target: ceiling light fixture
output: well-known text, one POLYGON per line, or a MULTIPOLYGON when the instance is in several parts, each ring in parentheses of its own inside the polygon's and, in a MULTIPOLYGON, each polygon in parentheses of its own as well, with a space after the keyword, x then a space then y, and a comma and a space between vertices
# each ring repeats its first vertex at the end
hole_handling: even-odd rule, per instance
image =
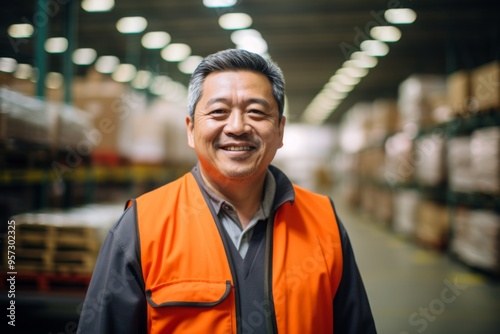
POLYGON ((351 55, 351 60, 352 60, 356 61, 357 67, 360 68, 373 68, 378 64, 378 60, 376 57, 369 55, 365 52, 361 51, 357 51, 352 54, 351 55))
POLYGON ((115 81, 124 83, 132 81, 135 76, 137 72, 135 66, 131 64, 119 64, 115 72, 113 72, 112 77, 115 81))
POLYGON ((34 32, 34 27, 30 24, 25 23, 21 24, 14 24, 8 27, 8 35, 13 38, 27 38, 32 36, 34 32))
POLYGON ((203 0, 203 3, 205 7, 210 8, 216 8, 229 7, 234 6, 237 2, 237 0, 203 0))
POLYGON ((338 82, 345 85, 352 86, 353 86, 359 83, 361 79, 362 78, 357 77, 353 77, 343 74, 336 74, 330 78, 330 82, 338 82))
POLYGON ((373 27, 370 31, 370 35, 374 38, 380 41, 387 42, 394 42, 398 41, 401 37, 401 32, 397 27, 391 26, 375 26, 377 27, 373 27))
POLYGON ((406 8, 393 8, 385 11, 384 16, 386 20, 390 23, 397 24, 409 24, 413 23, 416 19, 416 13, 412 9, 406 8))
POLYGON ((383 42, 376 40, 366 40, 362 42, 361 41, 360 47, 362 51, 365 51, 367 55, 379 57, 387 55, 389 51, 389 47, 383 42))
POLYGON ((203 58, 200 56, 191 56, 186 59, 178 64, 178 67, 180 71, 186 74, 192 74, 203 58))
POLYGON ((117 30, 122 33, 127 34, 140 33, 146 29, 147 25, 147 20, 143 17, 137 16, 133 16, 135 17, 124 17, 117 21, 116 26, 117 30))
POLYGON ((44 47, 47 52, 52 53, 62 53, 66 51, 68 46, 68 41, 66 38, 62 37, 54 37, 52 38, 48 38, 45 43, 44 47))
POLYGON ((81 6, 85 11, 90 12, 106 12, 112 10, 114 6, 114 0, 83 0, 81 4, 81 6))
POLYGON ((33 71, 33 69, 31 65, 27 64, 18 64, 15 72, 14 73, 14 77, 18 79, 27 79, 31 78, 33 71))
POLYGON ((338 70, 337 71, 336 73, 340 74, 344 74, 348 75, 352 77, 357 77, 361 78, 366 76, 368 73, 368 68, 348 67, 343 67, 338 70))
POLYGON ((221 27, 226 30, 230 30, 243 29, 247 28, 251 26, 253 22, 252 18, 248 14, 242 13, 227 13, 220 16, 218 22, 221 27))
POLYGON ((17 65, 17 61, 13 58, 7 57, 1 57, 0 60, 0 72, 11 73, 13 73, 16 69, 17 65))
POLYGON ((115 56, 108 55, 106 56, 102 56, 98 58, 95 64, 95 68, 99 73, 108 74, 113 73, 119 64, 120 63, 119 59, 115 56))
POLYGON ((73 62, 78 65, 88 65, 92 64, 95 60, 97 56, 97 51, 91 48, 79 48, 74 51, 72 57, 73 62))
POLYGON ((167 32, 159 31, 155 31, 153 32, 149 32, 144 35, 141 40, 141 43, 145 49, 161 49, 165 47, 171 40, 171 36, 167 32))
POLYGON ((162 49, 161 53, 161 57, 165 60, 171 62, 178 62, 182 61, 188 57, 191 53, 191 49, 187 44, 179 43, 173 43, 169 45, 162 49))
POLYGON ((245 29, 241 30, 234 31, 231 35, 231 39, 238 49, 242 49, 262 55, 267 54, 268 46, 265 40, 263 39, 261 33, 254 29, 245 29))

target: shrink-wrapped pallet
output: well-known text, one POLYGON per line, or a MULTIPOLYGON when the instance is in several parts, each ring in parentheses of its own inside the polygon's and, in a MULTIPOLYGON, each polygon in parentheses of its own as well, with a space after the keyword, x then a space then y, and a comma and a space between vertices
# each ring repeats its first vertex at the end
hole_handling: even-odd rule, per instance
POLYGON ((449 210, 446 206, 428 200, 424 200, 420 202, 418 210, 418 219, 415 234, 416 239, 423 245, 436 249, 443 249, 448 245, 449 237, 449 210))
POLYGON ((446 179, 445 140, 444 135, 437 133, 435 134, 426 135, 417 139, 415 144, 414 159, 416 178, 418 182, 426 186, 437 186, 446 181, 446 179))
POLYGON ((451 246, 453 251, 459 258, 472 267, 484 269, 496 273, 500 273, 500 216, 496 212, 485 210, 472 210, 461 208, 457 212, 451 246))
POLYGON ((409 237, 414 235, 417 223, 417 216, 420 199, 419 191, 408 189, 401 189, 394 193, 393 198, 394 203, 393 208, 394 208, 392 229, 397 233, 409 237))
POLYGON ((471 163, 475 184, 474 189, 478 192, 495 195, 500 194, 500 127, 488 127, 475 130, 471 136, 471 163))
POLYGON ((401 117, 401 129, 410 125, 422 128, 436 124, 438 121, 433 114, 434 110, 433 106, 434 96, 444 96, 446 93, 446 78, 438 75, 412 75, 399 85, 398 107, 401 117))
POLYGON ((463 192, 468 193, 474 191, 474 183, 475 185, 474 177, 471 165, 471 155, 470 136, 463 136, 450 139, 447 144, 447 156, 448 176, 449 186, 451 190, 458 192, 463 192))

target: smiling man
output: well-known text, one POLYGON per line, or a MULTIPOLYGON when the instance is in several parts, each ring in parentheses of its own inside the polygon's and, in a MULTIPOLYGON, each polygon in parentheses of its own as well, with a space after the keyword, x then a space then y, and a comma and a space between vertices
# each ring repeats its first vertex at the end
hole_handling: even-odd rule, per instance
POLYGON ((101 250, 80 318, 79 333, 361 333, 376 333, 369 304, 346 231, 336 214, 332 201, 328 197, 316 194, 292 184, 282 172, 270 164, 283 142, 285 119, 283 115, 285 88, 283 76, 277 65, 261 56, 242 50, 225 50, 206 57, 192 75, 189 90, 189 115, 185 118, 189 146, 195 150, 199 163, 188 173, 178 179, 129 202, 123 215, 112 228, 101 250))

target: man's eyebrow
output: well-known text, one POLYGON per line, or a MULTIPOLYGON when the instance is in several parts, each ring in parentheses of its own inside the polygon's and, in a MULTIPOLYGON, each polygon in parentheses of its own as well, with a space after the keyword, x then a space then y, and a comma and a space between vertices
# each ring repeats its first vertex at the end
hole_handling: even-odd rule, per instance
MULTIPOLYGON (((271 105, 266 99, 258 98, 251 98, 246 100, 245 101, 246 104, 251 104, 255 103, 260 104, 270 109, 271 105)), ((221 97, 217 98, 212 98, 207 101, 206 106, 208 106, 212 104, 220 102, 228 104, 230 103, 230 99, 229 99, 221 97)))
POLYGON ((206 106, 208 106, 212 104, 220 102, 228 104, 230 101, 229 99, 221 97, 216 97, 218 98, 212 98, 207 101, 206 106))
POLYGON ((249 104, 255 103, 260 104, 268 108, 272 107, 271 106, 269 102, 265 99, 259 98, 250 98, 252 99, 248 99, 247 102, 249 104))

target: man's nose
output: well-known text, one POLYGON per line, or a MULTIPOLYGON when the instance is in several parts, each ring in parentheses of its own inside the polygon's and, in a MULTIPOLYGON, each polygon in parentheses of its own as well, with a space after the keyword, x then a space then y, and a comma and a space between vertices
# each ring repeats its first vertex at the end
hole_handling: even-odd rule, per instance
POLYGON ((248 132, 249 130, 249 126, 245 117, 245 113, 239 110, 233 110, 227 120, 227 123, 225 127, 225 131, 227 134, 240 135, 248 132))

